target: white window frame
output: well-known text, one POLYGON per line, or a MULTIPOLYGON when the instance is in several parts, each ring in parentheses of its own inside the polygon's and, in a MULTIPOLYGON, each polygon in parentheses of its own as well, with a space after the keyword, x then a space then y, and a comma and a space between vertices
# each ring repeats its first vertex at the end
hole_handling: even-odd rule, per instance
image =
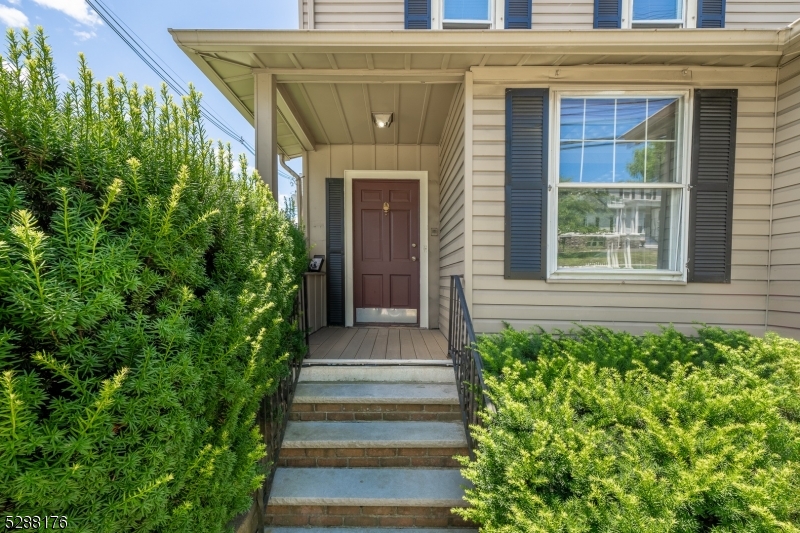
MULTIPOLYGON (((663 25, 667 28, 671 27, 671 24, 680 24, 680 28, 696 28, 697 24, 696 20, 698 0, 683 0, 683 18, 672 21, 661 21, 641 22, 655 26, 663 25)), ((633 4, 635 0, 622 0, 622 28, 633 29, 633 4)))
POLYGON ((690 198, 691 151, 693 91, 689 89, 658 88, 635 90, 604 90, 575 88, 571 89, 551 89, 550 94, 549 147, 548 194, 547 269, 547 281, 578 280, 593 282, 599 281, 644 283, 663 282, 686 283, 688 278, 687 270, 690 198), (678 180, 674 183, 609 183, 559 184, 560 154, 560 126, 561 102, 563 98, 587 98, 635 98, 672 97, 681 98, 682 102, 678 117, 676 146, 678 151, 678 180), (665 189, 680 190, 682 211, 680 232, 677 237, 677 262, 679 270, 588 269, 584 271, 574 270, 558 270, 558 188, 617 189, 665 189))

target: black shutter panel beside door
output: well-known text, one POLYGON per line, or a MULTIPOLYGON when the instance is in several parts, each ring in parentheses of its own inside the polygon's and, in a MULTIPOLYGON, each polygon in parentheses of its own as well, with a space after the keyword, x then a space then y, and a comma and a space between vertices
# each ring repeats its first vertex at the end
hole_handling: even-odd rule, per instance
POLYGON ((531 20, 532 0, 506 0, 505 21, 505 29, 531 29, 531 20))
POLYGON ((697 28, 725 28, 725 22, 726 0, 698 0, 698 7, 697 28))
POLYGON ((344 178, 326 178, 326 210, 327 280, 327 324, 344 326, 345 322, 345 267, 344 260, 345 256, 344 241, 344 178))
POLYGON ((599 29, 617 29, 621 28, 622 16, 622 0, 595 0, 594 24, 594 28, 599 29))
POLYGON ((431 11, 430 0, 405 0, 405 29, 431 29, 431 11))
POLYGON ((715 90, 695 90, 691 203, 690 212, 688 278, 690 282, 731 283, 731 260, 733 205, 738 90, 715 90))
POLYGON ((546 270, 548 151, 548 111, 549 89, 508 89, 506 93, 506 174, 505 197, 505 277, 509 279, 546 279, 546 270))

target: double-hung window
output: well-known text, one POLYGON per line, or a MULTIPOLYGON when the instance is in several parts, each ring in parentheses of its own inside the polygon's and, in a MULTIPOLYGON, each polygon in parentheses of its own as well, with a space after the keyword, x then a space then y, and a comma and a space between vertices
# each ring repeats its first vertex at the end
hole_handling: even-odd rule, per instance
POLYGON ((551 168, 551 176, 548 273, 550 278, 630 278, 676 280, 685 280, 689 164, 687 160, 687 93, 611 93, 601 94, 555 92, 554 164, 551 168))
POLYGON ((491 0, 443 0, 443 28, 488 28, 492 26, 491 0))

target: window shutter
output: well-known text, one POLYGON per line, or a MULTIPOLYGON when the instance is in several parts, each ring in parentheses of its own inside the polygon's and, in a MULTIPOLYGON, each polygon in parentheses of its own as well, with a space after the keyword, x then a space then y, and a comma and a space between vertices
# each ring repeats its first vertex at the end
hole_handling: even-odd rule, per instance
POLYGON ((506 0, 505 25, 505 29, 531 29, 531 20, 532 0, 506 0))
POLYGON ((731 274, 732 226, 738 90, 696 90, 695 95, 691 205, 690 209, 689 282, 730 283, 731 274))
POLYGON ((622 0, 595 0, 594 28, 599 29, 617 29, 621 28, 622 8, 622 0))
POLYGON ((326 200, 327 282, 327 315, 328 325, 345 325, 345 303, 344 292, 345 270, 344 259, 345 255, 344 242, 344 180, 340 178, 326 178, 326 200))
POLYGON ((698 0, 698 9, 697 28, 725 28, 725 22, 726 0, 698 0))
POLYGON ((431 29, 430 0, 405 0, 405 29, 431 29))
POLYGON ((505 277, 511 279, 546 279, 546 269, 548 150, 548 89, 509 89, 506 93, 506 175, 505 198, 505 277))

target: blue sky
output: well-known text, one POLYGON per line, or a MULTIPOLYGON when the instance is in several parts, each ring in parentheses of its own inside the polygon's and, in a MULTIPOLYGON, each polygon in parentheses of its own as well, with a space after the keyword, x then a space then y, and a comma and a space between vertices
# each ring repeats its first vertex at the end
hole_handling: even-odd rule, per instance
MULTIPOLYGON (((253 146, 254 132, 250 125, 177 47, 168 32, 167 28, 262 29, 297 29, 297 0, 104 0, 104 4, 122 20, 186 82, 192 82, 204 94, 204 103, 253 146)), ((76 78, 78 53, 83 52, 96 77, 102 79, 124 73, 128 80, 159 88, 161 81, 97 16, 83 0, 0 0, 0 24, 5 28, 43 26, 53 50, 60 77, 70 79, 76 78)), ((208 123, 207 130, 213 138, 230 142, 235 153, 247 151, 242 146, 208 123)), ((279 195, 291 194, 294 185, 289 179, 280 178, 279 195)), ((291 161, 291 166, 299 170, 299 159, 291 161)), ((248 152, 248 158, 253 165, 253 159, 248 152)))

